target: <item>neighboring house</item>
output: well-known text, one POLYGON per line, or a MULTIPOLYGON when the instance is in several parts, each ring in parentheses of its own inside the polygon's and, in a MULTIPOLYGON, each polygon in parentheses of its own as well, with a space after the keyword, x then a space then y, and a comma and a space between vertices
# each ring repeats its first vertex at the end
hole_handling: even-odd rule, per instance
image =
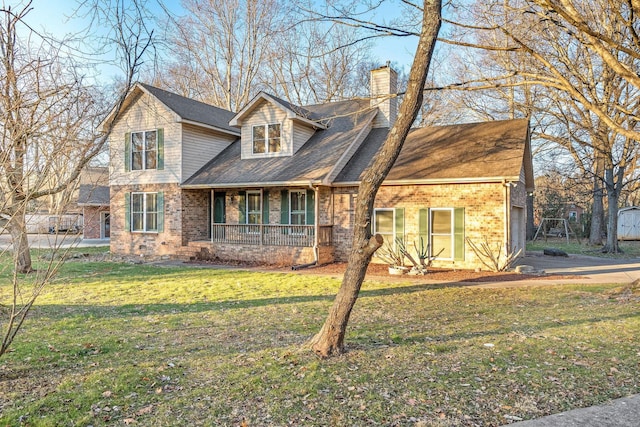
POLYGON ((109 186, 105 185, 84 184, 80 184, 78 198, 78 206, 82 207, 82 213, 84 221, 83 230, 83 238, 88 239, 106 239, 110 238, 110 193, 109 186))
MULTIPOLYGON (((212 258, 284 264, 323 263, 346 260, 351 244, 354 215, 360 178, 385 139, 397 112, 396 98, 387 95, 396 92, 396 73, 387 66, 371 71, 372 100, 354 100, 299 107, 262 92, 236 114, 143 84, 137 84, 129 95, 110 139, 111 249, 114 253, 150 257, 189 257, 201 252, 212 258)), ((524 249, 526 193, 534 189, 528 120, 513 120, 415 129, 410 132, 400 155, 377 195, 371 227, 391 243, 400 238, 411 247, 421 239, 430 243, 432 254, 441 253, 433 265, 474 268, 482 265, 465 240, 509 246, 511 250, 524 249)))

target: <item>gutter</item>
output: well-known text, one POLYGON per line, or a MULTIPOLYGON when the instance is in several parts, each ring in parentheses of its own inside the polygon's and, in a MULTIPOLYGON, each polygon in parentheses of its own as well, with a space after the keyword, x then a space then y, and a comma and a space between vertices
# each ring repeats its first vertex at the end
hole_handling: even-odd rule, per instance
MULTIPOLYGON (((380 186, 405 185, 427 185, 450 184, 490 183, 503 183, 507 181, 519 181, 519 176, 517 177, 489 177, 467 178, 445 178, 429 179, 385 180, 380 186)), ((330 184, 334 187, 351 187, 360 185, 360 181, 336 182, 330 184)))
POLYGON ((184 189, 216 189, 214 188, 223 189, 248 188, 275 187, 312 187, 313 183, 320 185, 321 181, 318 180, 314 181, 302 181, 282 182, 284 181, 276 182, 254 182, 238 183, 216 184, 181 184, 180 187, 184 189))

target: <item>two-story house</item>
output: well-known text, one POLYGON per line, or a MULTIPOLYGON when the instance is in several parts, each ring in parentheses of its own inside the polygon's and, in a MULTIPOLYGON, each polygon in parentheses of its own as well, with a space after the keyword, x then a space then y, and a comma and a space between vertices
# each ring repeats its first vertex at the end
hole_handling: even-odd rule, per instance
MULTIPOLYGON (((164 256, 187 257, 199 251, 213 258, 283 264, 323 263, 346 259, 350 247, 356 198, 361 175, 383 143, 396 114, 396 73, 388 66, 371 71, 371 98, 300 107, 262 92, 235 114, 143 84, 137 84, 129 95, 110 139, 111 167, 111 245, 113 253, 155 257, 164 256)), ((512 250, 524 249, 526 193, 534 188, 528 125, 527 119, 412 129, 395 164, 378 193, 371 229, 393 243, 397 237, 409 243, 420 240, 429 244, 432 254, 439 254, 434 265, 474 268, 482 265, 467 243, 467 239, 508 245, 512 250)))

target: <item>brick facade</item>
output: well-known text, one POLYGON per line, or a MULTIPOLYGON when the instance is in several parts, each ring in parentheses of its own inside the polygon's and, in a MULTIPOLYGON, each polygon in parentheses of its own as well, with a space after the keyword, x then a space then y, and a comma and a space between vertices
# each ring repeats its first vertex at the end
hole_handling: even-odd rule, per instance
POLYGON ((139 184, 127 186, 111 186, 111 235, 110 246, 113 253, 121 255, 133 255, 148 259, 153 259, 175 255, 183 242, 182 234, 183 198, 181 190, 177 184, 139 184), (131 232, 125 229, 125 196, 126 192, 163 192, 164 198, 164 230, 158 233, 152 232, 147 233, 137 232, 131 232))
MULTIPOLYGON (((485 236, 491 246, 504 245, 507 235, 506 213, 508 208, 524 207, 526 200, 524 185, 520 184, 508 191, 503 183, 475 183, 465 184, 412 185, 400 186, 382 186, 377 195, 374 208, 404 208, 404 238, 410 248, 414 241, 418 241, 418 217, 420 208, 464 208, 465 237, 477 244, 484 242, 485 236), (508 198, 510 202, 504 202, 508 198)), ((346 260, 352 244, 351 227, 354 221, 357 187, 335 189, 334 197, 334 212, 335 210, 333 237, 336 260, 346 260)), ((437 267, 478 268, 483 266, 473 251, 465 243, 464 260, 435 260, 433 265, 437 267)), ((374 258, 373 262, 381 262, 374 258)))
MULTIPOLYGON (((112 187, 111 244, 113 253, 142 256, 148 258, 167 256, 183 257, 194 256, 213 259, 251 261, 282 265, 305 264, 315 259, 312 247, 298 247, 224 244, 210 242, 211 200, 211 190, 181 190, 178 185, 150 184, 132 186, 112 187), (124 195, 126 191, 164 192, 164 231, 159 233, 133 233, 124 231, 124 195)), ((464 220, 465 238, 479 244, 486 238, 491 246, 504 245, 510 230, 507 226, 507 210, 525 207, 526 195, 523 184, 507 186, 502 183, 474 183, 468 184, 381 186, 376 199, 375 208, 404 208, 404 238, 410 248, 418 238, 418 217, 420 208, 464 208, 464 220)), ((322 246, 318 248, 319 262, 346 261, 351 248, 357 187, 334 188, 322 187, 319 193, 319 225, 332 225, 333 246, 322 246)), ((464 260, 436 259, 432 265, 439 267, 477 268, 483 265, 465 242, 464 260)), ((239 220, 239 190, 226 190, 226 224, 237 224, 239 220)), ((269 224, 280 224, 281 212, 281 189, 268 189, 269 224)))
POLYGON ((109 212, 109 206, 85 206, 83 209, 83 217, 84 221, 83 230, 83 237, 86 239, 98 239, 103 238, 102 233, 102 212, 109 212))

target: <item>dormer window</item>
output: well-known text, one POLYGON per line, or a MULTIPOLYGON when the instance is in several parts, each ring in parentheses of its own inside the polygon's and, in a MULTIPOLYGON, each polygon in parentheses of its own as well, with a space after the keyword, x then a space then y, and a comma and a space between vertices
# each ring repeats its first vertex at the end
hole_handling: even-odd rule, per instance
POLYGON ((253 126, 252 150, 253 154, 272 153, 277 153, 281 151, 281 124, 269 124, 267 125, 263 125, 253 126))

